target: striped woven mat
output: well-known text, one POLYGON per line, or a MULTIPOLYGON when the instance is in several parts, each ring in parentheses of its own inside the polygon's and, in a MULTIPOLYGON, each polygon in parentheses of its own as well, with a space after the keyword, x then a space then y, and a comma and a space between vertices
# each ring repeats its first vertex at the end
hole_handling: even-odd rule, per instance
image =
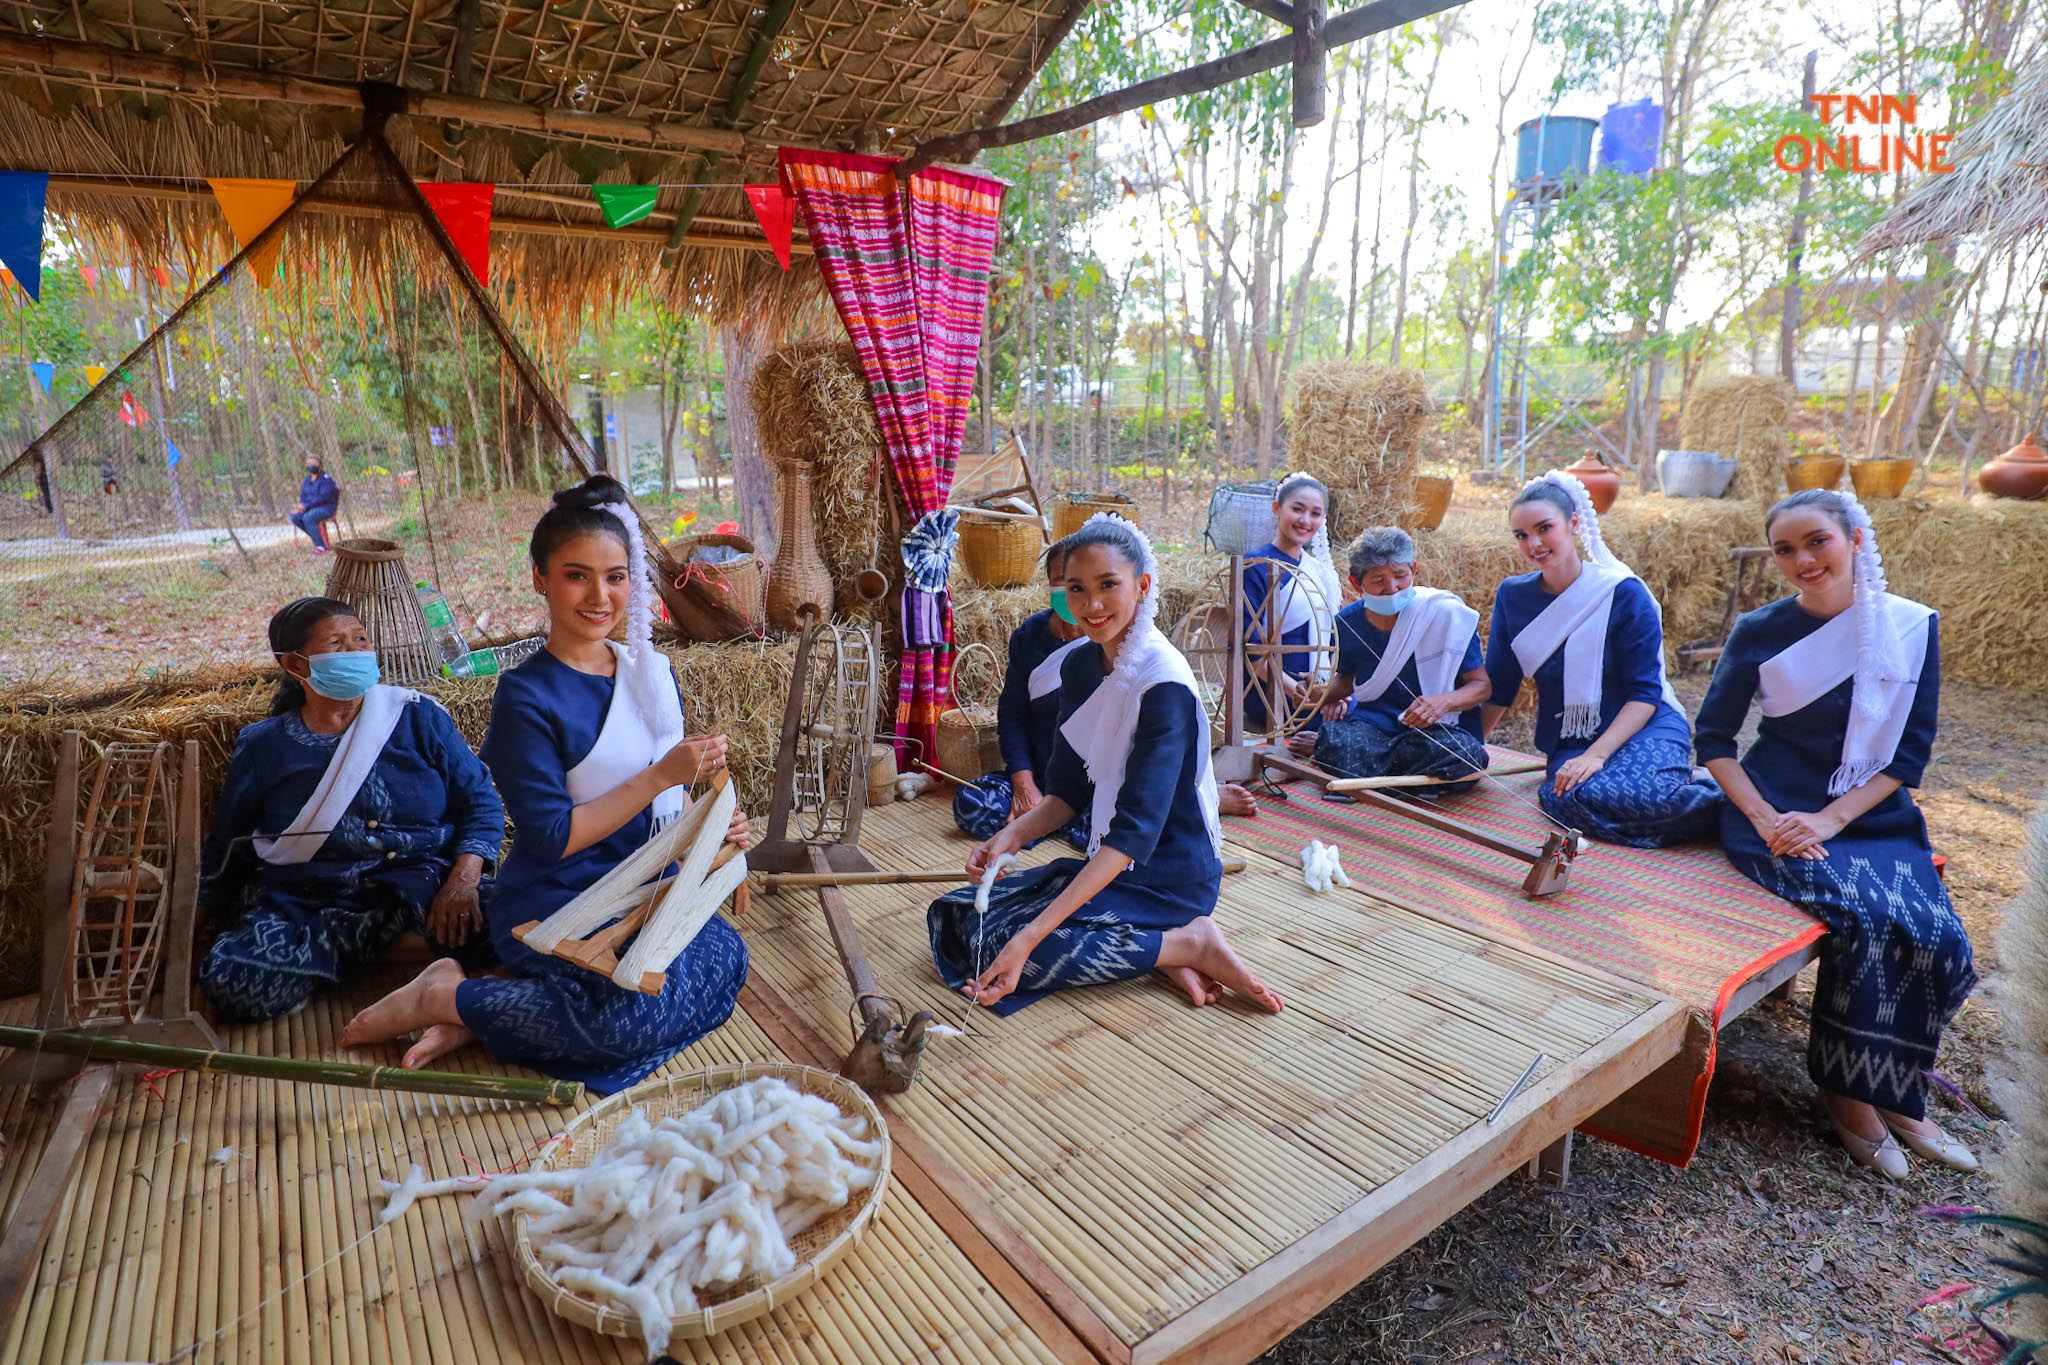
MULTIPOLYGON (((1328 802, 1306 784, 1295 783, 1283 801, 1264 794, 1256 819, 1226 821, 1226 838, 1299 865, 1299 852, 1313 839, 1339 846, 1344 869, 1359 890, 1508 944, 1536 949, 1653 989, 1689 1005, 1697 1021, 1685 1053, 1587 1126, 1588 1130, 1660 1159, 1683 1165, 1695 1150, 1714 1058, 1714 1032, 1731 995, 1744 981, 1822 937, 1824 926, 1738 874, 1714 845, 1645 851, 1594 842, 1578 857, 1566 891, 1540 898, 1525 897, 1519 887, 1528 867, 1460 838, 1364 805, 1328 802)), ((1535 772, 1492 780, 1441 805, 1444 812, 1533 851, 1555 827, 1538 809, 1536 791, 1545 775, 1535 772)), ((1495 748, 1493 766, 1530 761, 1527 756, 1495 748)))

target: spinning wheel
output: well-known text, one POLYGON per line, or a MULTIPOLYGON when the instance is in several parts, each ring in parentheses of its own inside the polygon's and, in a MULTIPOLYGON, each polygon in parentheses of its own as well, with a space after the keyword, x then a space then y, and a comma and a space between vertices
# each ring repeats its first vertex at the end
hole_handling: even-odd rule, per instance
POLYGON ((865 764, 875 710, 876 659, 871 636, 863 630, 826 623, 814 623, 805 630, 793 679, 793 692, 800 695, 791 810, 799 839, 806 844, 839 844, 857 836, 859 813, 866 799, 865 764))
POLYGON ((1280 685, 1283 656, 1308 654, 1310 674, 1326 676, 1335 669, 1335 643, 1281 644, 1283 606, 1295 592, 1312 613, 1333 613, 1340 604, 1328 601, 1313 579, 1286 560, 1232 557, 1231 565, 1206 584, 1196 603, 1172 629, 1171 640, 1188 659, 1219 742, 1233 746, 1246 741, 1276 745, 1303 728, 1313 716, 1312 689, 1304 688, 1291 702, 1280 685), (1263 602, 1255 605, 1245 590, 1245 569, 1252 565, 1264 565, 1269 589, 1263 602), (1249 718, 1256 712, 1264 718, 1253 723, 1249 718))

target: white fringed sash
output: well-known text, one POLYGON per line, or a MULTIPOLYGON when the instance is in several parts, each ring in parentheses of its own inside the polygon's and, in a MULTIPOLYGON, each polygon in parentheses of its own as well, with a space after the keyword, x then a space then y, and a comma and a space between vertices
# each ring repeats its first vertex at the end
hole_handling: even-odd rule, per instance
MULTIPOLYGON (((1526 677, 1530 676, 1562 646, 1564 650, 1564 704, 1561 736, 1570 739, 1593 739, 1601 732, 1603 669, 1609 621, 1615 590, 1634 574, 1586 561, 1578 578, 1519 632, 1510 645, 1526 677)), ((1664 703, 1682 716, 1686 712, 1669 683, 1660 649, 1657 665, 1664 703)), ((1652 596, 1652 611, 1658 610, 1652 596)))
POLYGON ((305 863, 316 856, 374 767, 408 703, 423 700, 422 693, 380 683, 371 688, 353 722, 340 737, 319 782, 288 828, 273 839, 258 835, 252 842, 257 854, 267 862, 279 866, 305 863))
MULTIPOLYGON (((1891 764, 1906 724, 1925 659, 1933 609, 1887 592, 1882 599, 1886 610, 1880 624, 1895 632, 1899 649, 1887 652, 1899 665, 1888 670, 1900 675, 1870 679, 1882 700, 1881 708, 1852 706, 1839 765, 1830 780, 1829 794, 1837 797, 1860 786, 1891 764)), ((1758 701, 1763 714, 1774 718, 1800 711, 1855 675, 1859 658, 1856 611, 1844 611, 1759 666, 1758 701)))
POLYGON ((1476 631, 1479 617, 1455 592, 1418 586, 1415 598, 1407 609, 1398 614, 1386 648, 1372 674, 1357 684, 1353 696, 1360 701, 1377 700, 1395 681, 1409 658, 1415 658, 1418 682, 1423 695, 1439 694, 1453 689, 1467 645, 1476 631))

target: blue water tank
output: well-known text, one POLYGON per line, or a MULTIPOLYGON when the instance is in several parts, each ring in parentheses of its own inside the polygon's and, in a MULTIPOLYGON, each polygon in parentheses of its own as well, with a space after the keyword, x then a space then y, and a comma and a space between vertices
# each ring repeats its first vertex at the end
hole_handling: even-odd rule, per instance
POLYGON ((1636 175, 1648 175, 1656 166, 1663 122, 1663 109, 1652 100, 1645 98, 1636 101, 1610 105, 1602 118, 1598 160, 1599 167, 1636 175))
POLYGON ((1545 115, 1527 121, 1518 127, 1515 181, 1521 183, 1539 179, 1561 180, 1584 175, 1589 168, 1595 135, 1599 125, 1595 120, 1585 117, 1545 115))

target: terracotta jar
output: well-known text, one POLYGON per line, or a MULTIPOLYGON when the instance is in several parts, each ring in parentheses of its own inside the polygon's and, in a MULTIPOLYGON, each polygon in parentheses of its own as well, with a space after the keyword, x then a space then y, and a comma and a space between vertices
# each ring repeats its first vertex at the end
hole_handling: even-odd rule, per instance
POLYGON ((1576 477, 1587 490, 1596 514, 1605 515, 1619 496, 1621 485, 1620 476, 1601 461, 1594 452, 1588 451, 1581 460, 1564 471, 1576 477))
POLYGON ((2038 434, 2032 434, 1979 470, 1978 481, 1983 491, 1997 497, 2034 500, 2048 496, 2048 455, 2038 443, 2038 434))

